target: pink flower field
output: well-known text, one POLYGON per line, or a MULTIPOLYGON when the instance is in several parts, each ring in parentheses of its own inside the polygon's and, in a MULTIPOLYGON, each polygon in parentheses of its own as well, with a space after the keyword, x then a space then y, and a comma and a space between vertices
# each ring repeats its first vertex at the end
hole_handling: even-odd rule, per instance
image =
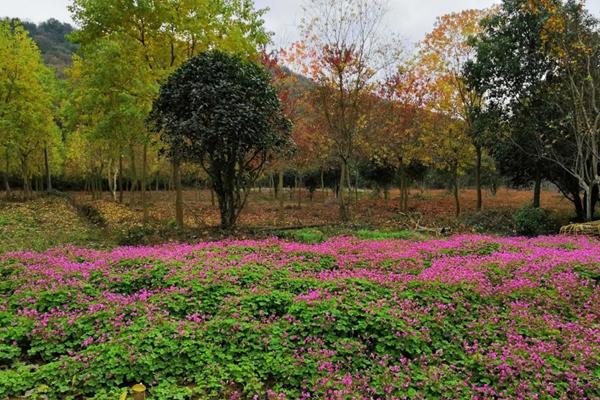
POLYGON ((362 240, 343 236, 318 244, 302 244, 279 240, 214 242, 189 245, 170 244, 154 247, 128 247, 105 251, 64 247, 40 253, 22 252, 3 255, 0 262, 0 398, 99 399, 117 398, 132 383, 144 382, 152 399, 600 399, 600 242, 581 237, 500 238, 488 236, 464 235, 442 240, 362 240))

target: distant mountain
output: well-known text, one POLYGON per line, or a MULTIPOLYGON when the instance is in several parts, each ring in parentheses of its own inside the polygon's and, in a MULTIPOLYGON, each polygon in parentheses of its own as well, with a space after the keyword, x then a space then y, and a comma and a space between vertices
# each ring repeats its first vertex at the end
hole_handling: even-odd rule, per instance
POLYGON ((64 69, 71 65, 72 55, 78 47, 67 39, 68 35, 76 29, 70 24, 61 22, 55 19, 50 19, 39 24, 22 21, 21 22, 24 27, 29 33, 31 37, 37 44, 47 65, 55 67, 60 77, 64 77, 64 69))

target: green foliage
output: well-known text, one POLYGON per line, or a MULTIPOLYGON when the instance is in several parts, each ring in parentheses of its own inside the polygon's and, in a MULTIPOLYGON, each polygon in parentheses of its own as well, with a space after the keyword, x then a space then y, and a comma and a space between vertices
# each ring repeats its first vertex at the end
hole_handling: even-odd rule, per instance
POLYGON ((278 236, 282 238, 289 239, 299 242, 304 243, 318 243, 323 242, 326 238, 325 234, 321 231, 317 229, 309 228, 305 228, 296 230, 288 231, 282 231, 278 236))
POLYGON ((40 254, 27 252, 0 259, 0 364, 0 399, 25 397, 53 400, 75 398, 116 399, 134 383, 143 382, 151 399, 179 399, 326 398, 334 389, 348 398, 443 398, 451 391, 453 398, 472 398, 483 386, 503 393, 507 399, 519 398, 555 384, 556 399, 578 390, 582 395, 576 398, 593 398, 599 386, 593 378, 598 350, 593 342, 594 312, 585 308, 598 290, 598 264, 589 258, 595 242, 561 237, 533 241, 459 235, 452 239, 423 243, 392 240, 378 244, 346 236, 313 246, 273 240, 172 245, 142 248, 120 248, 107 253, 75 248, 56 249, 40 254), (549 266, 544 263, 559 254, 574 258, 568 263, 549 266), (499 380, 497 368, 506 368, 514 379, 499 380), (571 387, 558 385, 574 373, 578 379, 571 387), (542 364, 548 374, 532 380, 542 364), (573 346, 582 346, 586 351, 572 353, 573 346), (49 275, 58 277, 51 285, 46 284, 49 275), (460 273, 463 278, 442 284, 460 273), (565 281, 574 285, 564 291, 565 281), (567 323, 571 330, 557 329, 567 323))
POLYGON ((476 57, 466 65, 465 72, 471 86, 486 99, 484 111, 477 114, 477 129, 485 133, 482 140, 495 160, 502 174, 518 185, 528 185, 537 180, 544 179, 556 184, 574 204, 579 217, 584 218, 580 193, 595 184, 579 184, 594 175, 591 171, 582 172, 586 167, 593 168, 595 149, 585 153, 596 144, 584 145, 582 141, 597 134, 597 127, 593 129, 594 134, 582 134, 579 116, 590 113, 586 106, 592 109, 599 83, 600 49, 598 22, 580 2, 554 0, 534 2, 529 0, 504 0, 498 9, 482 22, 483 32, 473 41, 476 57), (579 99, 573 99, 574 93, 578 93, 579 99))
POLYGON ((3 100, 0 104, 0 146, 5 154, 6 164, 10 165, 11 158, 17 160, 26 191, 30 189, 29 182, 36 168, 39 174, 43 162, 41 156, 45 148, 58 158, 58 153, 54 150, 59 148, 61 144, 59 131, 54 117, 58 93, 56 79, 53 72, 44 65, 38 48, 18 21, 0 20, 0 96, 3 100))
POLYGON ((145 244, 147 240, 147 237, 155 233, 155 229, 153 227, 146 225, 132 225, 118 231, 117 234, 117 241, 119 245, 136 245, 145 244))
POLYGON ((506 235, 510 235, 514 234, 514 225, 513 216, 514 210, 506 209, 485 209, 481 211, 464 215, 462 219, 463 223, 478 233, 493 233, 506 235))
POLYGON ((537 236, 547 234, 556 234, 560 228, 560 225, 555 216, 548 210, 541 208, 535 208, 528 206, 520 209, 514 214, 513 219, 516 234, 527 236, 537 236))
POLYGON ((408 231, 389 231, 367 230, 360 230, 356 232, 356 236, 361 239, 374 240, 397 239, 409 239, 415 237, 412 233, 408 231))
POLYGON ((161 87, 159 96, 154 103, 150 119, 155 129, 160 132, 166 151, 170 158, 177 161, 190 161, 201 165, 209 176, 214 190, 218 197, 222 228, 229 229, 234 225, 245 203, 249 188, 256 181, 272 152, 283 151, 290 143, 291 123, 282 113, 278 95, 270 83, 271 77, 262 66, 235 56, 219 51, 208 51, 188 61, 173 74, 161 87))

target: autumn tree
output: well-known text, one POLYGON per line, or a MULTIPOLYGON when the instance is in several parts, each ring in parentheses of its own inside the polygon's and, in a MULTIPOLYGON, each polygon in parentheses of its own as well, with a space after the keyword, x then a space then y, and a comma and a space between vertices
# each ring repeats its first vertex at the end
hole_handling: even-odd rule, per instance
POLYGON ((412 163, 423 158, 423 149, 421 145, 422 126, 425 108, 429 96, 428 79, 422 75, 423 71, 415 66, 412 62, 408 61, 398 66, 381 84, 376 96, 371 97, 377 103, 372 106, 372 113, 367 122, 366 134, 361 137, 361 145, 366 151, 372 162, 380 168, 392 167, 397 174, 400 185, 400 210, 404 212, 408 211, 408 195, 409 191, 407 170, 412 163))
MULTIPOLYGON (((437 21, 433 30, 425 36, 419 47, 418 63, 425 73, 431 80, 430 90, 436 93, 436 103, 432 105, 432 112, 445 114, 449 118, 462 121, 459 126, 455 126, 451 136, 457 136, 456 128, 465 129, 465 135, 470 138, 475 150, 475 177, 477 198, 476 209, 481 211, 482 205, 481 178, 483 143, 476 121, 476 114, 481 107, 481 97, 478 92, 469 86, 463 72, 467 62, 473 59, 475 50, 470 41, 481 31, 480 22, 484 16, 489 14, 491 10, 466 10, 459 13, 454 13, 442 16, 437 21)), ((451 148, 449 153, 455 153, 451 148)), ((461 140, 464 135, 460 132, 461 140)), ((452 145, 452 140, 447 142, 452 145)))
POLYGON ((150 141, 150 135, 143 122, 149 112, 156 88, 149 84, 144 69, 137 66, 141 60, 131 62, 137 49, 129 44, 113 40, 104 39, 84 47, 81 57, 75 57, 73 65, 67 72, 70 85, 70 97, 64 109, 72 134, 84 135, 89 146, 87 150, 95 152, 88 157, 90 186, 95 195, 98 191, 100 182, 106 177, 113 200, 117 200, 117 188, 119 192, 119 201, 123 201, 123 157, 128 157, 130 169, 129 178, 134 183, 140 182, 143 210, 147 209, 145 195, 147 163, 143 161, 141 178, 136 167, 135 148, 139 146, 143 148, 143 159, 147 158, 147 148, 150 141))
POLYGON ((360 134, 365 116, 364 107, 365 94, 372 91, 377 75, 387 64, 389 60, 385 57, 394 46, 385 46, 381 34, 385 12, 384 1, 350 0, 309 0, 305 8, 306 13, 301 27, 304 35, 304 40, 296 45, 296 61, 299 66, 299 71, 309 76, 316 84, 314 91, 314 98, 317 105, 316 109, 321 112, 326 123, 326 131, 334 146, 334 151, 340 166, 339 203, 340 218, 347 221, 350 217, 345 191, 349 186, 349 166, 355 152, 356 139, 360 134))
POLYGON ((284 149, 289 143, 290 122, 283 116, 277 93, 270 83, 271 78, 262 66, 219 51, 209 51, 191 59, 180 67, 162 86, 158 97, 154 104, 150 119, 166 145, 165 149, 170 158, 194 162, 200 164, 210 178, 211 185, 218 198, 222 228, 229 229, 234 226, 244 206, 250 189, 259 175, 273 150, 284 149))
MULTIPOLYGON (((287 49, 282 49, 269 53, 264 52, 261 61, 272 77, 272 84, 277 91, 282 109, 283 114, 292 122, 293 126, 291 137, 294 144, 294 153, 279 154, 270 160, 268 169, 276 173, 277 177, 274 196, 278 198, 280 215, 282 217, 284 197, 283 198, 284 174, 286 169, 291 168, 295 170, 295 181, 299 186, 302 172, 321 164, 322 156, 327 153, 327 137, 319 132, 320 124, 319 115, 310 99, 310 94, 314 83, 307 78, 287 68, 285 64, 290 55, 287 49)), ((301 201, 301 191, 298 190, 297 197, 299 205, 301 201)))

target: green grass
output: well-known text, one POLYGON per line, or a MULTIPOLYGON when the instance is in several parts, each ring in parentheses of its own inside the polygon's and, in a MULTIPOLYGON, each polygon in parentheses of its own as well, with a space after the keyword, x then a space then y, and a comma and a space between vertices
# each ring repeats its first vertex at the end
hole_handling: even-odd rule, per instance
POLYGON ((366 229, 352 230, 354 229, 334 229, 330 227, 325 229, 305 228, 287 231, 282 231, 278 232, 277 236, 284 239, 310 244, 320 243, 334 236, 354 236, 360 239, 367 240, 405 239, 416 239, 416 234, 412 232, 404 230, 400 231, 386 231, 366 229))

